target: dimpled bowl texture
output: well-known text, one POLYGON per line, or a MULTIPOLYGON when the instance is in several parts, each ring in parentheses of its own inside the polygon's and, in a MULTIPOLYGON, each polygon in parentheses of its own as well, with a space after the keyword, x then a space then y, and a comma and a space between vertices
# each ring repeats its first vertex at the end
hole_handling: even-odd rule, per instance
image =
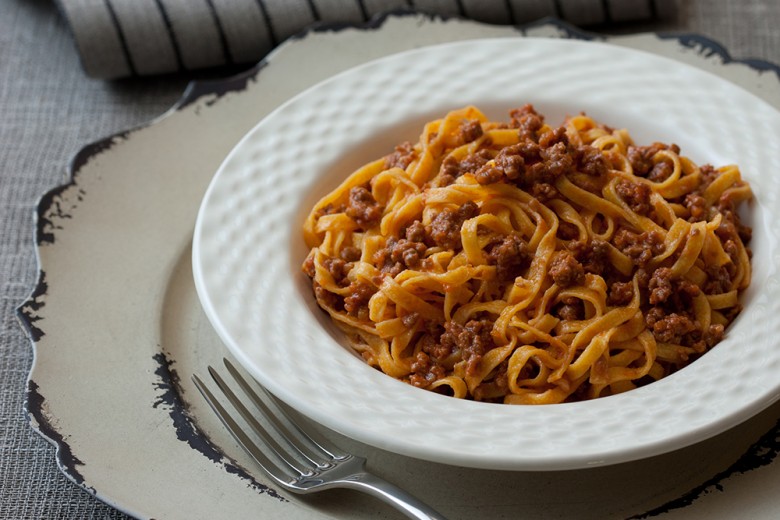
POLYGON ((776 401, 780 387, 780 350, 775 346, 780 308, 778 277, 778 175, 780 168, 780 117, 769 105, 730 83, 698 69, 649 54, 601 43, 527 38, 476 40, 423 48, 375 61, 335 76, 296 97, 263 120, 234 148, 215 176, 203 200, 194 235, 193 264, 197 290, 205 311, 221 338, 243 366, 278 397, 313 420, 360 441, 401 454, 444 463, 481 468, 524 470, 559 470, 615 463, 670 451, 709 437, 741 422, 776 401), (744 216, 753 229, 753 285, 741 296, 745 308, 719 345, 689 366, 659 382, 622 394, 586 402, 541 406, 514 406, 459 400, 415 388, 370 368, 348 348, 346 340, 314 302, 310 282, 299 268, 307 253, 301 234, 302 222, 312 205, 362 164, 391 152, 397 143, 417 140, 424 123, 466 105, 476 105, 492 119, 506 120, 509 109, 531 102, 550 124, 559 125, 566 115, 583 112, 612 127, 627 128, 637 143, 674 142, 696 163, 738 164, 756 194, 744 216))

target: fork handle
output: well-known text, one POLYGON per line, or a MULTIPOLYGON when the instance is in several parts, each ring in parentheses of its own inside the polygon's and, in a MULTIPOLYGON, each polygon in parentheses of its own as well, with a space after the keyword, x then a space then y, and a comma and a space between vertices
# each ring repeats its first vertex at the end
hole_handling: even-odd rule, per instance
POLYGON ((376 497, 394 507, 410 518, 421 520, 448 520, 443 515, 421 501, 406 491, 383 479, 373 474, 365 472, 360 472, 343 481, 347 486, 359 491, 365 492, 376 497))

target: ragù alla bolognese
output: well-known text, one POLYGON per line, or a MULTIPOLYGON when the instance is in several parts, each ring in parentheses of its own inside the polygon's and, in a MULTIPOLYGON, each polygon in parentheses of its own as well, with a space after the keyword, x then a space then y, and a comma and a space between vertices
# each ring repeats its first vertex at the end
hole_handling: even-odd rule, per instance
POLYGON ((426 124, 417 143, 403 142, 385 156, 362 167, 314 205, 302 231, 310 251, 303 265, 318 303, 345 333, 352 347, 372 366, 411 385, 460 398, 514 404, 542 404, 586 400, 623 392, 668 376, 704 354, 724 337, 724 331, 740 311, 739 295, 750 284, 750 228, 740 221, 739 206, 753 197, 737 166, 696 165, 673 144, 636 145, 626 130, 610 128, 583 114, 568 117, 561 126, 550 126, 531 104, 511 111, 506 122, 491 121, 476 107, 461 108, 426 124))

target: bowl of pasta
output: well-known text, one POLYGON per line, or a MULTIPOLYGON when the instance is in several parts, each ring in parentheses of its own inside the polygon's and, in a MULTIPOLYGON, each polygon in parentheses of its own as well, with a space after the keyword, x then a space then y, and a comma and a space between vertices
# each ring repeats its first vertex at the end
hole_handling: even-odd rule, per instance
POLYGON ((278 397, 308 417, 357 440, 409 456, 468 467, 534 470, 568 469, 627 461, 680 448, 736 425, 776 401, 780 385, 780 349, 773 343, 779 233, 772 224, 780 187, 772 174, 780 165, 780 114, 758 98, 708 73, 660 57, 601 43, 523 38, 466 41, 424 48, 385 58, 342 73, 301 94, 261 121, 226 158, 204 197, 193 239, 193 265, 199 298, 215 329, 239 362, 278 397))

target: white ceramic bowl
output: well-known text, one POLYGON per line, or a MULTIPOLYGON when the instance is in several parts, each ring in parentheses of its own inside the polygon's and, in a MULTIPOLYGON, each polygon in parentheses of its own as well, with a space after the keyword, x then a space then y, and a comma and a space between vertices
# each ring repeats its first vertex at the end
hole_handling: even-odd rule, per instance
POLYGON ((224 342, 247 370, 282 400, 316 421, 363 442, 409 456, 469 467, 524 470, 569 469, 627 461, 683 447, 732 427, 778 400, 780 388, 778 249, 779 238, 780 115, 765 102, 718 77, 683 64, 641 52, 594 42, 510 38, 459 42, 420 49, 378 60, 341 74, 304 92, 261 121, 234 149, 218 171, 202 203, 194 235, 193 260, 196 286, 206 313, 224 342), (592 401, 543 406, 510 406, 458 400, 411 387, 369 367, 348 349, 343 337, 314 302, 309 281, 299 268, 307 252, 301 237, 301 224, 310 207, 357 167, 385 154, 400 142, 416 140, 424 122, 471 103, 495 119, 506 119, 508 109, 530 102, 553 124, 581 111, 610 126, 627 128, 638 143, 675 142, 697 163, 738 164, 757 195, 746 216, 753 228, 754 282, 742 297, 745 308, 720 344, 696 362, 659 382, 622 394, 592 401))

